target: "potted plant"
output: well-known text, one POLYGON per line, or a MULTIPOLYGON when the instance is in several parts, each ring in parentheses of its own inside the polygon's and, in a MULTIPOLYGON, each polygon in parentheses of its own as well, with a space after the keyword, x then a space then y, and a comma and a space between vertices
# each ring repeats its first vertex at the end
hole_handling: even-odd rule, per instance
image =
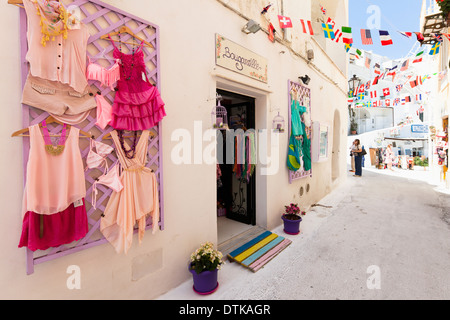
POLYGON ((296 235, 300 233, 300 223, 302 220, 300 214, 304 215, 306 213, 300 209, 297 204, 292 203, 288 206, 285 206, 285 213, 283 213, 282 218, 282 219, 284 223, 284 232, 291 235, 296 235))
POLYGON ((207 242, 203 244, 195 251, 191 254, 189 266, 189 270, 192 274, 194 283, 193 288, 195 292, 203 295, 210 294, 216 291, 219 285, 217 280, 218 276, 218 271, 224 263, 222 260, 223 256, 221 252, 215 249, 211 242, 207 242))
POLYGON ((358 126, 356 121, 353 117, 351 120, 350 128, 351 132, 352 135, 356 135, 357 133, 357 128, 358 126))

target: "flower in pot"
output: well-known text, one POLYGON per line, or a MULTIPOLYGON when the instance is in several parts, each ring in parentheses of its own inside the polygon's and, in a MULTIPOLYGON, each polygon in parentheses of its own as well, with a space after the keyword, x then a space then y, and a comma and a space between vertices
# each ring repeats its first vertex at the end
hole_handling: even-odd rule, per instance
POLYGON ((282 219, 284 223, 284 232, 288 234, 295 235, 299 234, 300 232, 300 223, 302 220, 300 214, 304 215, 305 213, 306 212, 301 211, 297 204, 292 203, 288 206, 285 206, 285 211, 282 216, 282 219))
POLYGON ((358 132, 357 131, 358 126, 356 121, 354 120, 356 119, 352 119, 351 122, 350 129, 352 134, 354 135, 358 132))
POLYGON ((217 279, 218 271, 224 263, 222 259, 223 255, 220 251, 216 250, 211 242, 206 242, 200 246, 197 250, 192 253, 190 258, 189 271, 193 274, 194 291, 203 295, 210 294, 216 291, 218 287, 218 283, 217 279))

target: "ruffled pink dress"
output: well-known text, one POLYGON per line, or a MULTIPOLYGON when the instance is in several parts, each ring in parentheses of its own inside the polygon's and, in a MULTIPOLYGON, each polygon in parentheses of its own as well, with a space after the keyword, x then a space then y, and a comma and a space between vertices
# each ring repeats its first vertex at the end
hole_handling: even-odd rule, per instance
POLYGON ((144 58, 144 54, 142 50, 142 43, 134 54, 123 54, 113 43, 114 48, 113 57, 121 60, 120 69, 120 79, 117 83, 117 89, 112 109, 112 118, 109 124, 117 130, 128 130, 133 131, 144 130, 148 130, 158 124, 166 115, 164 107, 164 103, 160 96, 158 89, 149 82, 146 73, 144 58), (146 79, 141 78, 143 73, 146 79))

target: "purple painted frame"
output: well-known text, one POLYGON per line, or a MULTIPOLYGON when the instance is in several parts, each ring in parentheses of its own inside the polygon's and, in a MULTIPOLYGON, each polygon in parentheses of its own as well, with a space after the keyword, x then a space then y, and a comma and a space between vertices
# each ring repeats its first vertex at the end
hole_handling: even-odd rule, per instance
MULTIPOLYGON (((136 34, 141 33, 143 38, 153 45, 153 49, 143 47, 148 77, 159 90, 161 81, 159 51, 159 27, 149 22, 97 0, 76 0, 69 4, 78 7, 85 16, 82 22, 99 31, 90 37, 88 43, 88 55, 95 60, 111 52, 113 48, 112 44, 102 48, 100 37, 105 34, 114 31, 123 25, 127 25, 136 34), (96 19, 100 18, 107 22, 107 27, 102 28, 96 19), (86 4, 97 11, 92 14, 85 8, 86 4), (111 14, 119 20, 114 23, 110 18, 111 14), (90 48, 99 52, 95 55, 89 53, 90 48), (138 27, 133 28, 134 24, 138 27)), ((83 239, 71 244, 49 249, 38 256, 32 251, 26 248, 26 274, 33 274, 35 265, 99 245, 107 243, 106 239, 102 236, 96 239, 90 239, 99 228, 100 222, 98 211, 104 209, 102 202, 108 198, 113 191, 100 185, 98 190, 104 193, 97 200, 98 206, 96 210, 87 205, 88 219, 90 227, 88 233, 83 239), (96 221, 94 215, 98 216, 96 221)), ((160 231, 164 229, 163 175, 162 164, 162 126, 160 122, 153 130, 156 135, 150 142, 148 157, 149 161, 147 166, 154 169, 159 184, 160 210, 160 218, 159 225, 160 231), (156 148, 156 153, 149 153, 156 148)), ((20 31, 22 88, 23 87, 28 73, 28 65, 25 57, 28 49, 26 36, 27 26, 27 17, 24 9, 20 9, 20 31)), ((23 126, 27 127, 41 121, 46 118, 48 114, 26 105, 22 105, 23 111, 23 126)), ((95 108, 88 119, 77 127, 85 131, 98 130, 101 134, 95 138, 101 141, 103 136, 113 130, 110 126, 103 131, 95 126, 95 108)), ((26 172, 30 143, 28 138, 23 138, 23 147, 24 186, 26 182, 26 172)), ((86 199, 87 204, 91 203, 92 182, 96 179, 91 176, 96 173, 93 169, 86 172, 86 181, 88 185, 86 199)), ((89 82, 101 91, 103 96, 112 102, 114 93, 108 88, 101 87, 93 82, 89 82)), ((86 157, 90 147, 81 148, 82 158, 86 157)), ((117 159, 113 153, 107 158, 113 162, 117 159)), ((147 229, 151 228, 151 217, 147 222, 147 229)), ((121 38, 125 41, 130 38, 127 34, 121 38)), ((130 45, 121 45, 131 51, 130 45)), ((51 131, 60 131, 58 125, 51 131)))
MULTIPOLYGON (((294 87, 300 92, 302 101, 306 96, 309 100, 309 106, 308 104, 309 111, 309 115, 311 118, 311 90, 304 86, 299 83, 288 80, 288 99, 289 103, 288 110, 289 110, 288 115, 288 133, 289 133, 288 137, 290 137, 291 131, 291 106, 293 99, 291 92, 294 87)), ((307 177, 312 177, 312 168, 305 172, 302 167, 301 169, 295 172, 288 169, 289 175, 289 183, 291 184, 295 181, 307 177)), ((306 130, 310 130, 310 139, 312 130, 310 125, 306 130)), ((311 148, 310 151, 311 153, 311 148)))

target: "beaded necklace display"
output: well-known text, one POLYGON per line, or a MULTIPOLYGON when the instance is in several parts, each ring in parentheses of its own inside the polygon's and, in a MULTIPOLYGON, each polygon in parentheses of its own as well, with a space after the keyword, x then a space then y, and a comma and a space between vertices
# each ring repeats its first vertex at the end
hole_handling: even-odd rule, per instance
MULTIPOLYGON (((134 64, 135 60, 135 47, 134 45, 132 46, 131 63, 131 67, 129 71, 129 75, 124 77, 126 81, 130 80, 133 73, 134 64)), ((118 35, 119 37, 119 51, 122 53, 120 32, 118 35)), ((123 61, 121 61, 121 65, 123 69, 124 70, 125 70, 124 66, 123 61)), ((135 39, 133 35, 133 42, 134 44, 135 39)))
POLYGON ((126 157, 126 158, 131 159, 133 159, 134 158, 136 153, 137 137, 137 131, 134 131, 134 138, 133 143, 129 150, 127 150, 124 144, 123 131, 125 130, 117 130, 118 134, 119 141, 122 149, 123 150, 126 157))
POLYGON ((66 136, 66 129, 67 125, 64 123, 62 131, 61 136, 57 145, 53 145, 51 140, 50 137, 49 131, 48 131, 46 122, 45 119, 42 123, 44 142, 45 140, 45 148, 46 152, 53 156, 55 156, 59 155, 63 152, 65 148, 66 136))

